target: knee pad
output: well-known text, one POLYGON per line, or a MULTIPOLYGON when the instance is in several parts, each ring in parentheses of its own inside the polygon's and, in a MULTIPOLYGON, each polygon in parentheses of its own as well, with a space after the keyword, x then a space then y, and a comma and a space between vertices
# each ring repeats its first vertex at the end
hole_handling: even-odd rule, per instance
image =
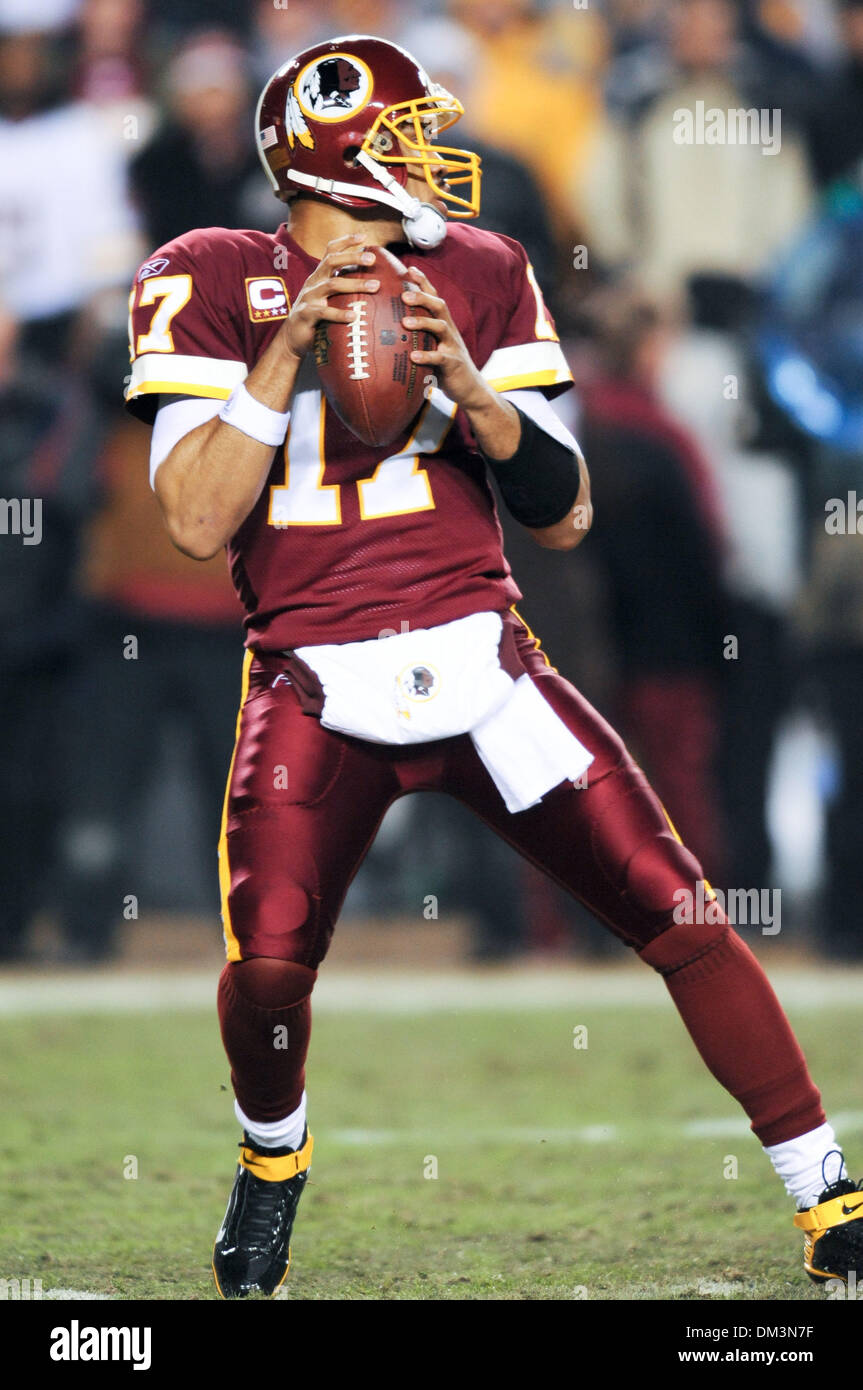
POLYGON ((703 871, 697 858, 670 834, 662 834, 640 848, 627 866, 628 891, 632 899, 651 912, 662 912, 666 918, 656 934, 639 952, 642 959, 664 976, 693 963, 720 944, 728 930, 727 920, 718 903, 706 890, 698 891, 699 882, 703 880, 703 871))
POLYGON ((640 770, 629 759, 587 791, 591 813, 593 847, 597 860, 609 882, 639 912, 648 917, 670 915, 675 905, 674 891, 682 886, 694 891, 696 882, 704 876, 698 859, 674 835, 661 803, 640 770))
POLYGON ((674 834, 662 806, 640 770, 627 762, 594 788, 593 834, 595 850, 605 875, 634 915, 628 925, 628 937, 643 959, 664 974, 686 965, 722 940, 728 924, 717 902, 697 890, 705 875, 698 859, 674 834), (704 912, 691 910, 700 902, 704 905, 704 912))
POLYGON ((325 931, 320 918, 320 901, 298 877, 286 872, 276 880, 257 860, 244 861, 234 852, 231 863, 232 879, 229 892, 222 895, 224 928, 229 961, 237 963, 255 958, 270 958, 317 968, 325 953, 331 931, 325 931))
POLYGON ((685 888, 694 895, 697 882, 703 878, 703 869, 695 856, 667 830, 653 836, 638 848, 628 861, 625 871, 625 891, 632 902, 647 913, 671 913, 680 899, 674 897, 678 889, 685 888))
POLYGON ((296 963, 275 958, 257 957, 229 963, 223 968, 222 981, 230 985, 243 999, 259 1008, 270 1010, 277 1010, 292 1007, 309 997, 317 978, 317 971, 296 963))

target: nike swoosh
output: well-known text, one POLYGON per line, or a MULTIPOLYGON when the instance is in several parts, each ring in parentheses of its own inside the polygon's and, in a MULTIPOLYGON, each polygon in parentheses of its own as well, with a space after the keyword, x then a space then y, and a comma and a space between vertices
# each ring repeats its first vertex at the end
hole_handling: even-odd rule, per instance
POLYGON ((842 1208, 843 1214, 850 1215, 859 1212, 862 1204, 858 1202, 855 1206, 849 1207, 843 1203, 842 1208))

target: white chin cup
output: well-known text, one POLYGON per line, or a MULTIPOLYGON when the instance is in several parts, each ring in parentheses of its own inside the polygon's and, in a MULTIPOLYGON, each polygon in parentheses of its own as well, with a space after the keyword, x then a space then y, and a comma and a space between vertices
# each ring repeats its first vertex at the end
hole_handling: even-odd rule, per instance
POLYGON ((406 237, 412 245, 424 250, 433 249, 442 243, 447 233, 447 224, 445 216, 436 208, 427 202, 421 202, 417 211, 406 215, 403 219, 402 224, 406 237))
POLYGON ((403 214, 402 225, 406 238, 412 245, 424 250, 433 249, 442 243, 446 235, 447 225, 445 216, 432 205, 410 195, 386 169, 361 148, 357 154, 356 159, 386 191, 367 190, 372 197, 396 209, 403 214))

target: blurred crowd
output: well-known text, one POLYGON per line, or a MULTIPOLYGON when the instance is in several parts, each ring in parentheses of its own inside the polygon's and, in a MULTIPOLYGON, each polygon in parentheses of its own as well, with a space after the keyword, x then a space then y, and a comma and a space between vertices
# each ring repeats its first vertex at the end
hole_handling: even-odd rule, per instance
MULTIPOLYGON (((215 845, 239 695, 241 615, 222 559, 196 565, 170 547, 148 482, 149 431, 123 413, 128 293, 135 265, 165 241, 197 225, 274 229, 285 216, 257 162, 251 114, 261 85, 292 53, 333 34, 367 32, 402 42, 466 107, 453 139, 483 156, 482 224, 524 243, 553 312, 578 386, 559 406, 580 439, 592 474, 596 519, 591 539, 573 555, 545 552, 505 518, 506 551, 525 597, 520 609, 555 664, 618 726, 714 885, 782 888, 775 824, 816 844, 816 869, 792 932, 807 948, 849 959, 863 956, 854 908, 863 859, 863 550, 854 498, 863 485, 863 0, 249 0, 0 0, 0 806, 0 956, 26 957, 37 916, 53 921, 62 960, 104 960, 121 947, 125 923, 153 911, 215 912, 215 845), (711 135, 710 113, 757 112, 748 141, 711 135), (775 801, 777 746, 783 739, 790 770, 775 801), (844 500, 845 527, 824 524, 829 499, 844 500), (694 138, 681 139, 681 110, 694 113, 694 138)), ((494 960, 526 949, 602 953, 606 938, 576 907, 444 798, 422 796, 395 807, 349 899, 349 911, 421 917, 426 896, 471 920, 475 957, 494 960)))

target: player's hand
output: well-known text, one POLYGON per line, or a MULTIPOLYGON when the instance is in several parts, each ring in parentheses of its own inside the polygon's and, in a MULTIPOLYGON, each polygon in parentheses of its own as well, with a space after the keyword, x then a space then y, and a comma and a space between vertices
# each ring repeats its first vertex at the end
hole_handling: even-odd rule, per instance
POLYGON ((443 298, 438 296, 425 274, 416 267, 410 267, 406 274, 414 283, 414 289, 404 291, 402 297, 407 307, 403 323, 410 328, 425 329, 437 339, 438 347, 429 351, 413 351, 410 358, 417 364, 435 366, 441 388, 449 397, 466 411, 486 405, 493 392, 472 360, 459 331, 443 298))
POLYGON ((300 359, 311 349, 317 324, 321 319, 336 322, 351 322, 354 316, 354 310, 336 308, 328 304, 330 295, 357 292, 375 292, 379 287, 379 280, 359 278, 375 262, 375 253, 362 247, 366 237, 364 232, 345 235, 329 242, 324 257, 305 282, 282 327, 285 348, 293 357, 300 359), (346 267, 358 267, 357 276, 336 275, 346 267))

